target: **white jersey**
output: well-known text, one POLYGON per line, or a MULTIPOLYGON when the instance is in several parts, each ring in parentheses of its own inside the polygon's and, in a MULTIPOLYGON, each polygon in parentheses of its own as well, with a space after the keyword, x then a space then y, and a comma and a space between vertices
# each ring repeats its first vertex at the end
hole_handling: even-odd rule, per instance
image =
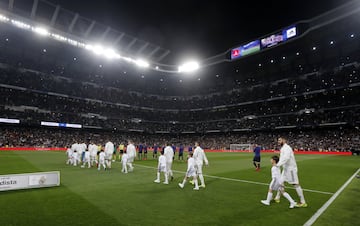
POLYGON ((70 148, 68 148, 66 152, 66 153, 69 159, 70 157, 71 159, 73 152, 74 151, 70 148))
POLYGON ((77 145, 79 144, 75 143, 71 145, 71 149, 74 153, 75 150, 77 150, 77 145))
POLYGON ((126 153, 124 153, 121 158, 121 162, 124 164, 125 163, 126 164, 128 160, 128 154, 126 153))
POLYGON ((135 144, 129 144, 128 146, 127 144, 127 148, 126 151, 130 159, 131 158, 135 158, 136 156, 136 149, 134 145, 135 144))
POLYGON ((171 162, 173 161, 174 153, 174 152, 171 146, 166 146, 164 150, 164 155, 166 159, 166 162, 171 162))
POLYGON ((100 152, 99 156, 99 160, 100 162, 104 162, 105 160, 105 153, 104 152, 100 152))
POLYGON ((79 156, 77 152, 73 152, 72 154, 72 158, 74 161, 78 161, 79 160, 79 156))
POLYGON ((275 165, 276 166, 272 166, 271 170, 271 174, 272 180, 269 186, 270 189, 274 191, 279 189, 281 185, 283 182, 282 178, 281 177, 280 169, 279 167, 275 165))
POLYGON ((196 176, 196 166, 195 159, 192 157, 190 157, 187 162, 188 164, 186 173, 186 177, 192 177, 196 176))
POLYGON ((106 143, 105 146, 104 152, 107 154, 113 154, 114 150, 114 144, 113 143, 109 141, 109 142, 106 143))
POLYGON ((88 151, 85 152, 84 160, 86 161, 90 161, 90 152, 88 151))
POLYGON ((281 148, 280 151, 280 156, 279 161, 277 164, 278 167, 283 166, 284 169, 297 169, 297 166, 293 150, 292 149, 289 145, 285 143, 281 148))
POLYGON ((94 144, 90 144, 89 147, 90 156, 95 157, 97 154, 98 150, 98 146, 94 144))
POLYGON ((201 147, 197 146, 194 151, 193 157, 195 160, 196 164, 201 165, 202 165, 204 161, 207 166, 208 164, 208 160, 203 149, 201 147))

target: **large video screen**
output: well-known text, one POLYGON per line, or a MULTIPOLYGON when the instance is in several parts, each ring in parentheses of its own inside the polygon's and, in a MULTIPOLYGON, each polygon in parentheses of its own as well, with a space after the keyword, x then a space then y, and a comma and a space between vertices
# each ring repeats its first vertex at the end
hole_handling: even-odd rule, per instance
POLYGON ((299 34, 298 33, 297 27, 294 25, 286 28, 281 31, 278 32, 266 37, 264 37, 259 40, 252 41, 244 45, 231 49, 231 57, 230 55, 231 60, 234 60, 242 57, 248 55, 258 52, 262 49, 266 49, 277 45, 286 41, 291 38, 295 37, 299 34))
POLYGON ((243 45, 239 47, 235 48, 231 50, 231 58, 232 60, 243 56, 249 55, 256 52, 260 51, 260 42, 259 40, 255 40, 255 41, 250 42, 245 45, 243 45))

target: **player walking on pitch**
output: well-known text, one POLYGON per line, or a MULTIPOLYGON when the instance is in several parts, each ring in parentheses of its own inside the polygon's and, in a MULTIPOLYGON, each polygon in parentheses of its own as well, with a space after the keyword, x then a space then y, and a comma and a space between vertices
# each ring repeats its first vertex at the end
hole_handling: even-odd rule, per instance
MULTIPOLYGON (((295 158, 293 150, 286 142, 287 142, 285 138, 281 137, 279 138, 278 139, 278 143, 281 147, 280 152, 280 158, 278 163, 277 164, 278 167, 283 167, 281 178, 282 181, 293 185, 300 199, 300 203, 297 204, 297 207, 307 207, 307 204, 304 197, 303 191, 299 183, 298 174, 297 164, 295 158)), ((277 202, 280 202, 280 192, 278 192, 274 200, 277 202)))
POLYGON ((265 200, 261 200, 261 204, 262 203, 265 205, 270 205, 270 201, 272 200, 273 195, 273 191, 278 191, 286 198, 287 198, 290 203, 290 204, 289 208, 293 208, 297 205, 296 203, 287 192, 285 192, 282 180, 281 179, 280 168, 276 165, 279 161, 279 157, 277 156, 272 156, 271 161, 272 166, 271 170, 271 174, 272 180, 269 186, 269 190, 267 194, 267 199, 265 200))
POLYGON ((105 145, 105 161, 106 165, 110 170, 111 168, 112 157, 114 150, 114 144, 110 141, 108 141, 105 145))
POLYGON ((184 188, 186 182, 191 176, 193 179, 193 183, 194 181, 195 187, 192 189, 195 190, 199 190, 198 182, 197 177, 196 170, 196 166, 195 159, 193 157, 193 153, 189 153, 188 164, 186 173, 182 183, 179 183, 178 185, 180 188, 184 188))
POLYGON ((128 159, 127 164, 129 167, 129 172, 133 171, 134 168, 132 164, 133 163, 136 156, 136 150, 135 146, 131 140, 129 140, 128 143, 126 150, 126 151, 128 155, 128 159))
POLYGON ((165 177, 165 181, 162 183, 167 184, 168 184, 168 176, 166 166, 166 157, 164 156, 164 152, 161 151, 161 155, 160 155, 158 160, 158 164, 157 179, 153 182, 158 183, 160 183, 160 173, 163 172, 165 177))
POLYGON ((173 178, 172 165, 174 156, 174 152, 172 147, 171 146, 167 144, 164 150, 164 155, 166 158, 166 171, 168 175, 169 176, 170 176, 172 182, 173 178))
POLYGON ((193 155, 196 165, 196 171, 197 175, 199 178, 201 182, 201 185, 198 187, 201 187, 206 188, 203 175, 202 170, 203 164, 205 161, 205 165, 208 166, 209 164, 208 160, 203 149, 200 147, 199 142, 195 142, 195 145, 196 147, 194 151, 193 155))

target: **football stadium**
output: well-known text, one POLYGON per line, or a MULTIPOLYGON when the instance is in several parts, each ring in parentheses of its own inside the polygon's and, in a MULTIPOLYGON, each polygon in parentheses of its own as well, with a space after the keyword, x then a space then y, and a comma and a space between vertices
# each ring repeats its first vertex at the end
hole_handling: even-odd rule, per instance
POLYGON ((143 1, 77 1, 45 0, 0 0, 0 205, 0 225, 172 225, 176 226, 195 225, 359 225, 360 187, 360 96, 360 0, 286 3, 234 3, 194 1, 152 3, 143 1), (154 23, 153 27, 144 27, 148 23, 154 23), (136 14, 134 8, 145 15, 136 14), (228 24, 220 18, 228 18, 228 24))

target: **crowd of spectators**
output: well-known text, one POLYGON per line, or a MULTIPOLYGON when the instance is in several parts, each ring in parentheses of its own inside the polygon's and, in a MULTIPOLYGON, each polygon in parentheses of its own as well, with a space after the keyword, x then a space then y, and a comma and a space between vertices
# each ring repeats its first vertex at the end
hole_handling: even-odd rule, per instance
POLYGON ((155 134, 135 133, 112 131, 104 131, 65 129, 14 127, 8 127, 1 126, 0 147, 65 147, 77 142, 81 142, 89 143, 90 141, 103 145, 109 140, 118 145, 122 143, 126 144, 128 139, 132 140, 137 144, 146 144, 150 147, 157 145, 161 146, 168 142, 178 147, 182 144, 187 147, 193 146, 195 141, 200 141, 202 148, 213 150, 229 150, 231 144, 257 144, 268 150, 278 150, 277 139, 280 135, 288 138, 290 144, 295 150, 312 151, 337 151, 344 152, 349 151, 360 144, 360 138, 359 131, 355 129, 310 130, 279 131, 231 133, 201 134, 180 134, 176 135, 166 134, 155 134))
MULTIPOLYGON (((225 149, 232 143, 258 143, 267 148, 274 148, 274 139, 284 130, 296 149, 311 150, 349 150, 353 145, 357 145, 357 129, 360 123, 360 104, 358 100, 360 93, 360 63, 359 45, 353 43, 353 49, 345 53, 340 45, 333 46, 335 54, 329 56, 322 55, 320 47, 316 57, 313 52, 293 55, 293 61, 279 62, 276 67, 271 62, 267 67, 260 65, 238 73, 241 63, 233 62, 227 70, 219 67, 224 73, 215 78, 199 79, 186 89, 178 83, 165 83, 160 75, 138 77, 139 71, 126 66, 120 68, 104 69, 102 64, 88 71, 86 59, 70 58, 65 54, 60 56, 48 54, 55 51, 57 47, 36 53, 37 45, 28 45, 26 40, 18 43, 12 35, 9 41, 0 41, 0 118, 20 119, 22 127, 1 127, 1 144, 13 146, 65 146, 77 140, 87 141, 92 140, 102 143, 109 137, 116 143, 132 137, 137 142, 160 143, 170 140, 177 144, 183 143, 189 145, 195 140, 200 140, 205 148, 214 149, 225 149), (85 130, 54 130, 37 128, 41 121, 81 124, 85 130), (112 76, 126 73, 127 79, 112 76), (100 129, 98 132, 90 131, 90 127, 100 129), (324 60, 316 60, 321 54, 324 60), (152 81, 148 85, 145 81, 152 81), (190 94, 185 90, 192 90, 190 94)), ((265 53, 264 59, 271 54, 265 53)), ((343 42, 350 43, 347 39, 343 42)))

